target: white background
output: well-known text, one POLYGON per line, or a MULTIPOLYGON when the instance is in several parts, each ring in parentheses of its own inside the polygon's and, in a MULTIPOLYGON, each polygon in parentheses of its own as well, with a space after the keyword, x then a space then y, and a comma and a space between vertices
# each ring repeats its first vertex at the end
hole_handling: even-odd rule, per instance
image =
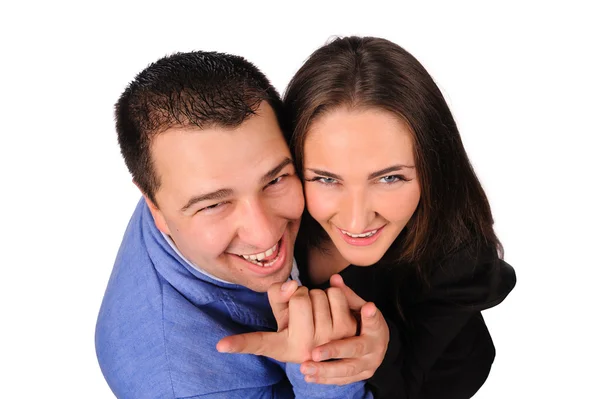
POLYGON ((405 47, 423 63, 443 90, 459 125, 465 146, 490 198, 508 262, 517 269, 518 286, 503 304, 484 313, 496 343, 497 355, 490 377, 476 398, 599 398, 598 303, 599 185, 597 151, 600 83, 598 11, 582 2, 498 2, 494 6, 474 2, 421 2, 416 6, 396 1, 332 2, 324 1, 274 4, 251 1, 221 5, 206 2, 180 3, 79 3, 36 2, 0 6, 0 222, 0 285, 1 326, 0 333, 0 398, 112 398, 95 359, 94 324, 120 240, 139 195, 120 157, 113 122, 113 105, 129 81, 150 62, 175 51, 214 50, 243 55, 263 70, 281 92, 307 56, 332 36, 353 34, 383 36, 405 47))

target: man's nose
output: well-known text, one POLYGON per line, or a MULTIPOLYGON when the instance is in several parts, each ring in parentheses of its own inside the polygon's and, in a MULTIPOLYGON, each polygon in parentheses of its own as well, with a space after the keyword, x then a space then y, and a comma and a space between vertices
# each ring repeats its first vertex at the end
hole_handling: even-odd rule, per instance
POLYGON ((277 222, 277 219, 269 206, 259 199, 250 199, 242 202, 242 209, 240 209, 240 221, 238 233, 239 237, 245 244, 253 246, 260 250, 265 250, 271 247, 280 239, 281 229, 277 222))

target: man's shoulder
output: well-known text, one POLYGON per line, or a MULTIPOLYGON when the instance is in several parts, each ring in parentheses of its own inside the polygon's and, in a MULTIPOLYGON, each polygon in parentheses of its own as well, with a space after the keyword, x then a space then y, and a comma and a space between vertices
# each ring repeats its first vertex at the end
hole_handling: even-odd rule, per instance
POLYGON ((256 330, 255 326, 241 324, 232 314, 224 300, 218 300, 199 305, 190 301, 165 282, 157 298, 149 296, 147 292, 138 292, 126 300, 126 305, 114 310, 117 314, 101 313, 97 328, 96 341, 98 358, 104 375, 117 396, 130 397, 126 392, 136 392, 136 397, 151 385, 156 392, 166 391, 169 397, 191 397, 230 390, 240 390, 273 386, 286 377, 280 365, 266 358, 252 355, 235 355, 223 354, 216 351, 216 343, 225 336, 256 330))
POLYGON ((96 350, 99 363, 107 381, 118 397, 144 397, 144 392, 153 397, 192 397, 203 394, 260 387, 266 388, 281 381, 285 376, 280 365, 268 359, 251 355, 229 355, 216 352, 216 343, 224 336, 274 327, 266 296, 235 286, 224 288, 201 279, 184 266, 169 249, 162 236, 145 222, 139 205, 128 227, 111 275, 99 313, 96 329, 96 350))

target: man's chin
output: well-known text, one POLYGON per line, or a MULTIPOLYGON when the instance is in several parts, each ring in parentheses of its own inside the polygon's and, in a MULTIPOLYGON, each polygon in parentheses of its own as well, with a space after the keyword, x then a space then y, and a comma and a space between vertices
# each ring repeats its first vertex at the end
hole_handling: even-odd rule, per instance
POLYGON ((286 265, 274 275, 262 278, 261 281, 254 280, 253 282, 249 282, 248 288, 253 291, 263 293, 268 291, 268 289, 274 284, 286 282, 291 276, 292 265, 290 261, 289 265, 286 265))

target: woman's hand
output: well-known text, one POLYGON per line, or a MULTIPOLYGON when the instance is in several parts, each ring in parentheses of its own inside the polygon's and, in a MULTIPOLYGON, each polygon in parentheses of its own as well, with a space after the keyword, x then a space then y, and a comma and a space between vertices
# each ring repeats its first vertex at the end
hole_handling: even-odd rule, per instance
POLYGON ((336 274, 330 278, 331 286, 340 289, 344 294, 351 310, 360 311, 361 323, 361 330, 359 336, 333 341, 315 348, 312 352, 312 359, 302 363, 301 370, 305 375, 306 381, 327 384, 342 385, 370 378, 381 364, 386 353, 389 340, 389 331, 386 321, 373 303, 366 302, 345 285, 341 276, 336 274), (327 362, 322 361, 330 359, 340 359, 327 362))
POLYGON ((268 291, 269 301, 278 325, 278 332, 258 332, 236 335, 224 338, 217 345, 217 351, 232 353, 248 353, 270 357, 279 361, 298 363, 312 359, 312 351, 320 345, 344 338, 355 336, 357 331, 357 323, 356 319, 349 309, 348 303, 342 289, 333 287, 325 291, 319 290, 309 290, 305 287, 298 287, 296 282, 290 281, 283 284, 273 284, 268 291))
POLYGON ((331 279, 331 287, 327 291, 315 290, 308 291, 305 287, 298 288, 296 283, 292 281, 271 286, 268 292, 269 300, 278 325, 278 332, 259 332, 236 335, 224 338, 216 345, 219 352, 244 353, 267 356, 282 362, 302 363, 301 369, 307 382, 342 385, 370 378, 383 361, 389 340, 389 330, 384 318, 373 303, 366 302, 345 285, 340 275, 333 275, 331 279), (360 313, 361 327, 358 336, 355 314, 360 313))

